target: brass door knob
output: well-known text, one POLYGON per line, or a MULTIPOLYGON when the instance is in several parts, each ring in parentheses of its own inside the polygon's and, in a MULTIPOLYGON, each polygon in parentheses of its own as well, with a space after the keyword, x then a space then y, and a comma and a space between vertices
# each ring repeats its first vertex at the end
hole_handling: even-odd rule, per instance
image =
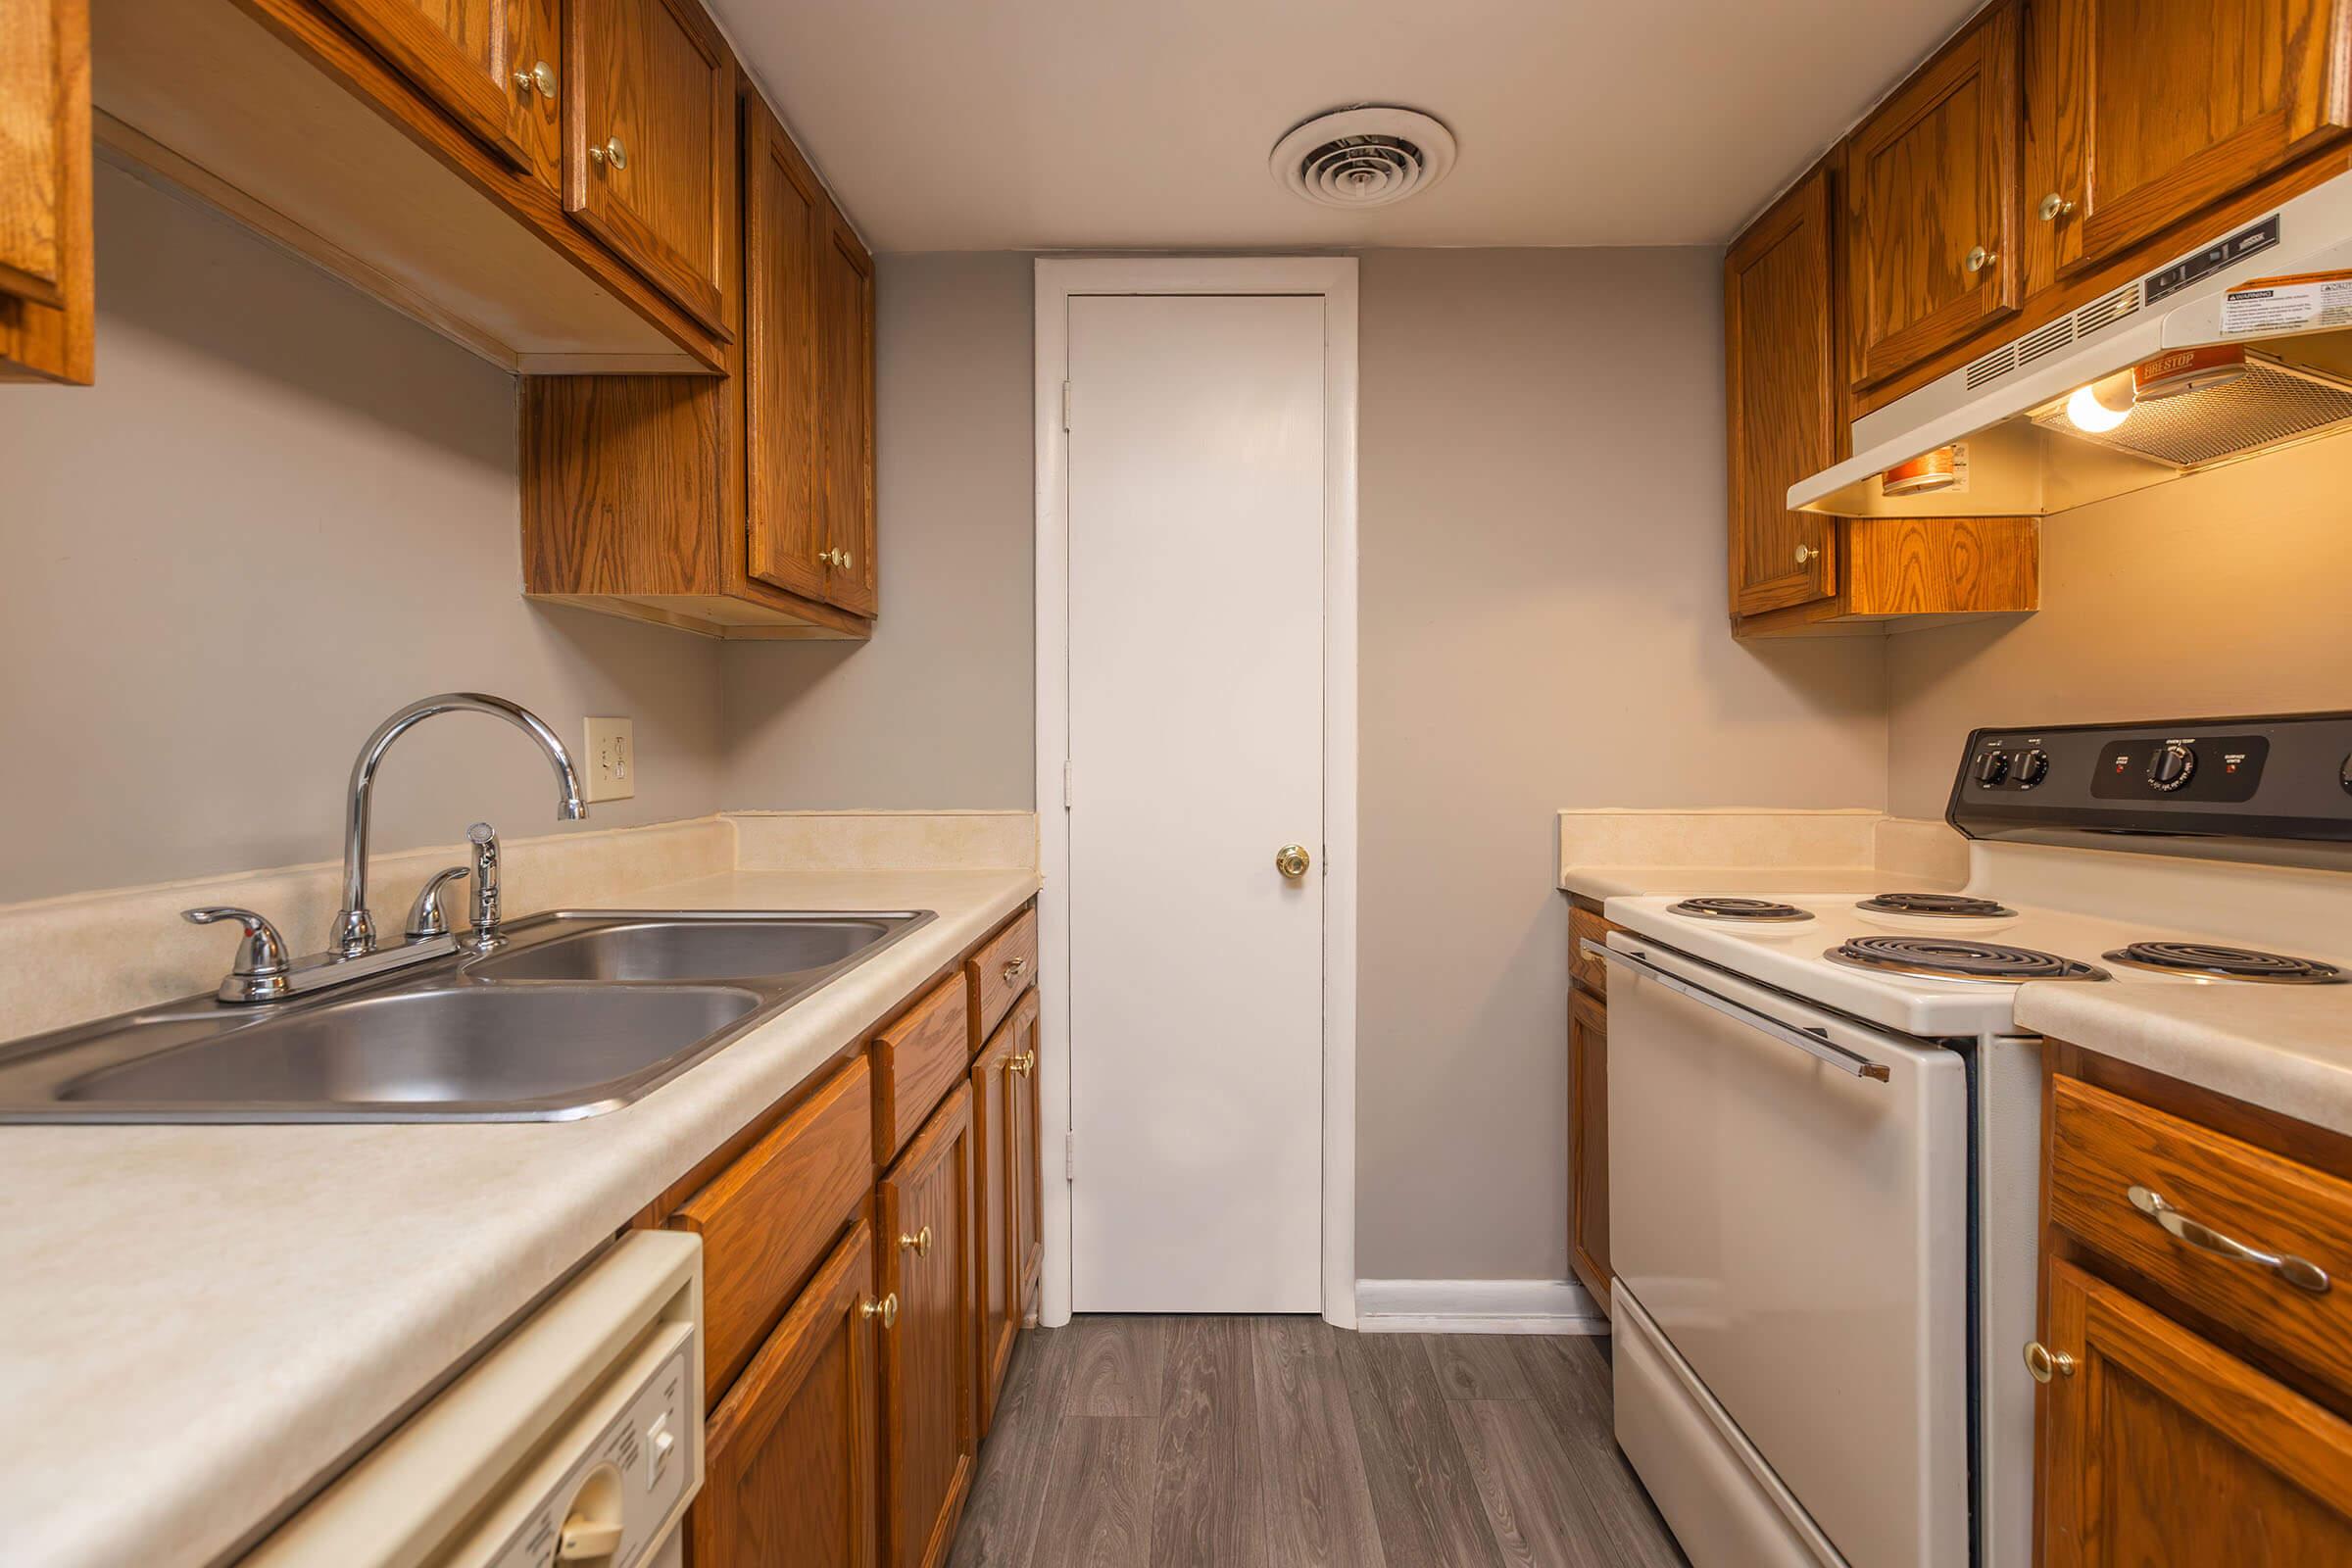
POLYGON ((869 1300, 861 1304, 859 1309, 861 1316, 869 1320, 879 1318, 885 1330, 895 1327, 899 1310, 899 1299, 895 1292, 887 1295, 878 1301, 869 1300))
POLYGON ((1280 874, 1286 878, 1296 880, 1303 877, 1310 868, 1311 858, 1305 847, 1298 844, 1286 845, 1275 853, 1274 863, 1280 874))
POLYGON ((2029 1371, 2037 1383, 2048 1384, 2056 1376, 2073 1376, 2077 1364, 2074 1356, 2063 1351, 2053 1352, 2038 1342, 2032 1342, 2025 1348, 2024 1356, 2029 1371))
POLYGON ((901 1248, 912 1250, 919 1257, 927 1257, 932 1246, 932 1229, 927 1223, 920 1231, 912 1235, 902 1235, 899 1240, 901 1248))
POLYGON ((587 153, 591 161, 601 165, 608 164, 614 170, 625 170, 627 166, 627 155, 625 145, 618 136, 614 134, 602 146, 590 146, 587 153))
POLYGON ((525 93, 535 90, 543 97, 551 99, 556 98, 559 82, 555 70, 548 62, 541 60, 528 70, 516 70, 513 78, 517 89, 525 93))

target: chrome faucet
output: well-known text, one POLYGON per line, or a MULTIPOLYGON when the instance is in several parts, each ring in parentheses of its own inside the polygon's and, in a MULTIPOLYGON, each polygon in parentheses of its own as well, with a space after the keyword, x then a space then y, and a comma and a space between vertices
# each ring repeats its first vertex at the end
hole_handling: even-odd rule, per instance
MULTIPOLYGON (((569 756, 551 728, 535 714, 505 699, 478 693, 445 693, 410 704, 386 718, 365 742, 352 770, 346 821, 342 907, 337 913, 327 942, 330 950, 348 959, 362 957, 375 950, 376 938, 372 916, 368 906, 367 862, 374 774, 394 740, 426 718, 445 712, 475 711, 505 719, 531 737, 546 754, 559 779, 559 819, 580 820, 588 814, 569 756)), ((481 898, 477 857, 477 906, 481 898)), ((493 851, 490 875, 495 878, 495 855, 493 851)))

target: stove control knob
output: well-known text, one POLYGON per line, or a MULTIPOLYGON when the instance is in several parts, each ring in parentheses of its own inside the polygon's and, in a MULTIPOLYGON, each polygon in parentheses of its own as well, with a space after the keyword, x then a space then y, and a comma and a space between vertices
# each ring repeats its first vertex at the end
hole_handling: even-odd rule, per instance
POLYGON ((2352 794, 2352 755, 2347 755, 2339 772, 2339 781, 2343 788, 2348 794, 2352 794))
POLYGON ((2168 743, 2157 751, 2148 768, 2147 779, 2152 787, 2161 792, 2176 791, 2187 783, 2195 771, 2196 755, 2192 747, 2180 743, 2168 743))
POLYGON ((2009 753, 2001 751, 1988 752, 1980 760, 1976 769, 1976 777, 1980 787, 1991 789, 2001 784, 2009 775, 2011 760, 2009 753))
POLYGON ((2043 781, 2047 775, 2049 767, 2049 760, 2045 752, 2035 749, 2023 753, 2018 759, 2015 771, 2016 781, 2020 789, 2032 789, 2043 781))

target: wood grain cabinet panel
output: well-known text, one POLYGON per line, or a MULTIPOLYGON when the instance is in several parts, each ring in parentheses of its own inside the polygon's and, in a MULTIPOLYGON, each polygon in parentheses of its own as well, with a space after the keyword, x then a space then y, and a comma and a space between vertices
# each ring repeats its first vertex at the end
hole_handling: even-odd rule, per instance
POLYGON ((86 0, 9 0, 0 9, 0 380, 41 379, 88 384, 94 373, 94 261, 91 201, 90 32, 86 0))
POLYGON ((712 23, 695 0, 564 0, 564 52, 569 78, 564 93, 564 207, 686 311, 724 339, 735 335, 727 293, 736 188, 737 123, 735 63, 712 23))
POLYGON ((2016 314, 2023 291, 2012 239, 2017 218, 2017 134, 2020 113, 2014 6, 1997 3, 1853 132, 1844 149, 1844 235, 1848 380, 1854 390, 1869 388, 2016 314))
POLYGON ((826 241, 819 252, 818 282, 822 402, 823 531, 832 558, 825 598, 852 614, 870 616, 878 612, 874 472, 874 405, 873 276, 871 258, 845 220, 828 203, 826 241))
POLYGON ((545 101, 531 75, 544 55, 526 55, 521 30, 529 24, 529 8, 515 0, 320 0, 323 5, 387 59, 457 122, 518 168, 530 164, 529 140, 545 101))
POLYGON ((879 1163, 889 1163, 922 1125, 945 1096, 965 1078, 970 1057, 966 986, 960 973, 935 987, 875 1039, 870 1049, 875 1070, 875 1153, 879 1163))
POLYGON ((1025 910, 985 943, 965 964, 970 981, 975 1042, 993 1036, 1016 1000, 1035 983, 1039 960, 1038 918, 1034 908, 1025 910))
POLYGON ((1607 1096, 1607 1027, 1605 1006, 1581 989, 1571 996, 1569 1035, 1570 1118, 1572 1133, 1571 1259, 1574 1271, 1604 1315, 1609 1311, 1612 1272, 1610 1257, 1607 1096))
POLYGON ((2352 122, 2348 101, 2347 8, 2340 0, 2210 0, 2197 4, 2155 4, 2148 0, 2043 0, 2029 9, 2025 218, 2035 287, 2106 262, 2175 223, 2344 136, 2352 122))
POLYGON ((1043 1004, 1034 989, 1023 998, 1004 1026, 1011 1035, 1016 1055, 1024 1063, 1007 1090, 1004 1152, 1007 1159, 1011 1230, 1010 1254, 1015 1274, 1013 1295, 1016 1316, 1024 1328, 1035 1324, 1042 1281, 1042 1200, 1043 1179, 1042 1098, 1039 1067, 1043 1004))
POLYGON ((976 1450, 974 1361, 977 1344, 974 1298, 972 1099, 968 1086, 958 1086, 881 1183, 878 1205, 881 1283, 898 1300, 896 1325, 887 1332, 882 1359, 884 1560, 895 1568, 933 1568, 946 1561, 974 1470, 976 1450))
POLYGON ((766 106, 754 97, 746 101, 744 146, 746 492, 750 573, 790 592, 822 599, 829 585, 820 456, 825 406, 819 368, 819 259, 829 240, 828 202, 815 176, 766 106))
POLYGON ((879 1424, 876 1336, 884 1333, 875 1290, 874 1230, 860 1220, 833 1251, 707 1424, 706 1483, 689 1515, 688 1541, 693 1568, 875 1568, 878 1563, 879 1424))
POLYGON ((1828 169, 1815 171, 1735 242, 1725 261, 1731 585, 1732 613, 1749 614, 1824 599, 1835 592, 1834 518, 1788 510, 1786 497, 1789 485, 1838 460, 1841 404, 1833 273, 1833 210, 1828 169))
POLYGON ((2265 1376, 2120 1290, 2062 1260, 2048 1265, 2048 1348, 2072 1357, 2071 1370, 2045 1385, 2040 1477, 2043 1568, 2135 1568, 2159 1564, 2327 1564, 2352 1562, 2352 1425, 2265 1376))
POLYGON ((788 1303, 794 1291, 872 1186, 871 1071, 862 1057, 842 1068, 668 1219, 669 1225, 704 1237, 706 1389, 712 1399, 730 1384, 788 1303))
POLYGON ((1019 1074, 1009 1070, 1018 1054, 1011 1027, 1000 1029, 983 1048, 971 1066, 975 1210, 973 1236, 975 1310, 977 1341, 975 1412, 977 1436, 986 1438, 1019 1330, 1018 1264, 1014 1257, 1010 1139, 1015 1136, 1010 1107, 1019 1074))

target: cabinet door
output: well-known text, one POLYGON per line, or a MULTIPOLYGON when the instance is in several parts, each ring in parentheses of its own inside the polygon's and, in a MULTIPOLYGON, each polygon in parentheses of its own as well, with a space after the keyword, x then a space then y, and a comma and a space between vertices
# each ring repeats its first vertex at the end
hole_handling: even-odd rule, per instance
POLYGON ((819 282, 823 365, 824 531, 832 566, 826 598, 853 613, 872 615, 877 608, 873 422, 873 282, 870 257, 841 215, 830 211, 826 242, 820 255, 819 282))
POLYGON ((1038 1068, 1042 1004, 1034 988, 1023 997, 1004 1026, 1012 1037, 1016 1067, 1006 1095, 1008 1177, 1011 1219, 1010 1260, 1013 1270, 1012 1301, 1016 1321, 1025 1324, 1034 1317, 1042 1272, 1042 1151, 1041 1092, 1038 1068))
POLYGON ((517 31, 528 20, 521 0, 323 0, 323 5, 383 55, 454 119, 519 168, 529 163, 526 139, 540 95, 531 75, 537 59, 526 58, 517 31))
POLYGON ((2139 0, 2045 0, 2032 11, 2030 60, 2028 223, 2042 228, 2059 274, 2110 259, 2159 230, 2341 136, 2347 125, 2347 8, 2333 0, 2215 0, 2199 5, 2151 5, 2139 0))
POLYGON ((2019 118, 2014 9, 2002 4, 1895 94, 1853 133, 1845 149, 1848 382, 1857 390, 1876 385, 2015 314, 2021 294, 2011 241, 2016 210, 2016 133, 2019 118))
POLYGON ((688 1531, 695 1568, 876 1568, 877 1549, 876 1334, 887 1333, 874 1292, 873 1230, 861 1219, 832 1252, 708 1421, 706 1485, 692 1507, 688 1531))
POLYGON ((0 9, 0 381, 34 378, 88 384, 93 374, 94 261, 91 224, 89 22, 86 0, 8 0, 0 9))
POLYGON ((892 1167, 880 1188, 881 1274, 886 1291, 898 1296, 899 1313, 882 1357, 885 1454, 882 1522, 885 1561, 895 1568, 932 1568, 945 1561, 972 1473, 975 1453, 973 1366, 977 1333, 973 1305, 973 1182, 971 1092, 960 1084, 892 1167))
POLYGON ((1009 1023, 991 1037, 971 1065, 975 1189, 974 1251, 977 1339, 976 1433, 986 1437, 1019 1327, 1018 1261, 1015 1255, 1012 1138, 1015 1133, 1012 1108, 1020 1076, 1009 1069, 1018 1052, 1009 1023))
POLYGON ((2312 1564, 2352 1562, 2352 1426, 2117 1290, 2061 1260, 2049 1263, 2048 1348, 2073 1363, 2046 1386, 2040 1456, 2044 1568, 2123 1568, 2154 1564, 2312 1564))
POLYGON ((1570 1116, 1572 1144, 1571 1255, 1577 1274, 1606 1313, 1610 1279, 1607 1111, 1607 1049, 1605 1008, 1581 989, 1571 994, 1569 1038, 1570 1116))
POLYGON ((1749 614, 1832 597, 1836 590, 1832 519, 1787 508, 1788 486, 1837 461, 1838 394, 1832 259, 1830 178, 1826 169, 1813 173, 1736 242, 1725 263, 1731 585, 1732 613, 1749 614))
POLYGON ((819 465, 822 407, 817 324, 819 257, 829 243, 827 202, 812 172, 765 105, 754 96, 745 104, 745 334, 748 564, 752 575, 785 590, 812 598, 825 598, 827 567, 819 465))
POLYGON ((734 65, 717 31, 695 0, 565 0, 564 50, 569 81, 563 95, 566 209, 687 311, 721 336, 733 336, 725 302, 737 142, 734 65))

